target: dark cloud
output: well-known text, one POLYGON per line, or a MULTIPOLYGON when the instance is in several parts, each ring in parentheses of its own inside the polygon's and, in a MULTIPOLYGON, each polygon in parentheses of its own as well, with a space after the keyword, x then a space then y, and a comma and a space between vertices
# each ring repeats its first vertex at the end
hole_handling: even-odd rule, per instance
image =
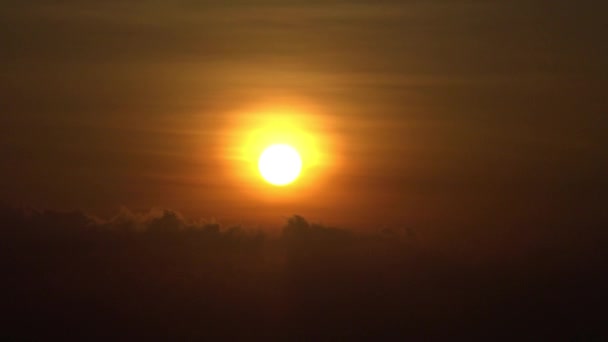
POLYGON ((468 247, 435 245, 429 240, 420 243, 412 229, 387 228, 372 234, 371 227, 363 234, 313 223, 298 215, 288 218, 280 237, 270 237, 250 229, 222 227, 218 223, 189 220, 176 212, 164 209, 136 212, 123 208, 115 217, 104 220, 79 212, 42 211, 2 206, 0 212, 0 261, 3 279, 0 292, 5 299, 2 306, 5 325, 1 336, 10 339, 36 339, 54 337, 70 340, 77 339, 168 338, 175 339, 224 338, 278 338, 282 339, 328 337, 388 338, 398 336, 414 338, 477 338, 537 336, 546 337, 583 336, 595 339, 603 330, 603 321, 598 321, 606 280, 601 271, 605 263, 605 249, 600 249, 601 242, 576 246, 576 239, 544 249, 528 246, 525 250, 509 251, 501 256, 481 251, 491 246, 490 238, 468 247), (569 322, 556 328, 555 322, 569 322))

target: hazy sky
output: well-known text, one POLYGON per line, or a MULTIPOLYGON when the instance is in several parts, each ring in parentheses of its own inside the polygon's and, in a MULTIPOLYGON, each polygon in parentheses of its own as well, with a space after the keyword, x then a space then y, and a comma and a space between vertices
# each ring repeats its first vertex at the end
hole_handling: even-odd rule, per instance
POLYGON ((531 220, 605 219, 608 183, 608 43, 607 6, 595 1, 245 1, 180 1, 4 0, 0 5, 0 201, 56 209, 78 208, 107 214, 124 205, 132 208, 167 207, 196 216, 254 223, 280 223, 295 212, 331 224, 356 226, 370 223, 423 225, 434 222, 454 223, 531 220), (335 163, 317 176, 304 173, 302 179, 319 179, 313 188, 293 188, 289 196, 263 197, 264 183, 254 187, 233 180, 229 153, 239 142, 246 116, 278 105, 315 118, 305 129, 329 143, 324 151, 335 163))

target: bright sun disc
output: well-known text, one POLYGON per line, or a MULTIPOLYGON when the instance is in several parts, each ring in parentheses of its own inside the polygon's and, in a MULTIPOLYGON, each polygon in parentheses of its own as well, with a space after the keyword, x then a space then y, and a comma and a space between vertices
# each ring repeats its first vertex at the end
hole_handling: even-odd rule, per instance
POLYGON ((284 186, 294 181, 300 173, 302 166, 301 158, 298 152, 291 146, 282 144, 268 146, 261 154, 258 161, 258 168, 263 178, 268 182, 277 186, 284 186))

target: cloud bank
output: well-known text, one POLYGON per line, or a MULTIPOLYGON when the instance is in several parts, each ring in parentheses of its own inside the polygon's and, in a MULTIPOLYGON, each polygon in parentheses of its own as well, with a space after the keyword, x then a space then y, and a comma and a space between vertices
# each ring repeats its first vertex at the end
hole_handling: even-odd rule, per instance
POLYGON ((599 319, 607 280, 602 271, 607 259, 605 249, 575 248, 549 250, 529 249, 526 255, 516 254, 491 259, 483 257, 483 246, 468 246, 478 257, 471 259, 464 250, 417 243, 414 232, 390 230, 365 235, 313 223, 298 215, 288 218, 280 236, 269 237, 258 231, 187 219, 175 211, 164 209, 136 212, 124 208, 114 217, 104 220, 76 211, 70 212, 42 211, 2 206, 0 210, 0 263, 3 279, 0 290, 4 299, 5 329, 0 333, 3 338, 40 340, 55 337, 65 340, 182 339, 192 340, 209 339, 385 338, 444 339, 460 338, 488 340, 496 337, 512 339, 534 335, 549 339, 568 337, 598 338, 604 329, 599 319))

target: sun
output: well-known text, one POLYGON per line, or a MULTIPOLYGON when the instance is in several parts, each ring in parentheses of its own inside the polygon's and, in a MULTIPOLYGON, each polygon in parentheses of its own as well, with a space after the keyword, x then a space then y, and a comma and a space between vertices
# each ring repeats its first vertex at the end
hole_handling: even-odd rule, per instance
POLYGON ((302 160, 297 150, 290 145, 282 144, 274 144, 264 149, 259 158, 258 163, 258 168, 261 175, 268 183, 277 186, 284 186, 294 182, 300 174, 302 167, 302 160))
POLYGON ((334 129, 334 123, 331 115, 325 115, 323 109, 300 101, 287 102, 281 98, 274 98, 256 105, 252 105, 227 113, 224 134, 217 135, 220 139, 216 156, 225 172, 217 173, 251 199, 267 201, 271 203, 293 203, 325 189, 324 184, 336 173, 340 160, 337 148, 339 141, 334 129))

